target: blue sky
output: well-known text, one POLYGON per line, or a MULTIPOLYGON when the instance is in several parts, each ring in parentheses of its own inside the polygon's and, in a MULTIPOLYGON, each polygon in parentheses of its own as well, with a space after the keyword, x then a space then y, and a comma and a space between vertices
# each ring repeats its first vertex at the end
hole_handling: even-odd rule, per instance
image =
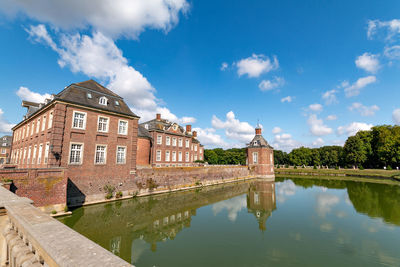
POLYGON ((25 111, 20 105, 22 99, 41 101, 48 94, 57 93, 69 84, 92 78, 120 94, 137 114, 144 119, 153 118, 158 111, 164 117, 183 124, 190 123, 198 130, 200 140, 208 147, 241 147, 252 138, 257 120, 262 124, 264 136, 276 148, 288 151, 301 145, 313 147, 335 144, 343 144, 347 137, 362 129, 367 129, 374 125, 400 123, 400 74, 400 1, 229 1, 196 1, 174 0, 121 1, 99 0, 96 7, 81 1, 58 1, 42 0, 32 5, 27 1, 0 0, 0 6, 0 53, 1 65, 0 132, 6 133, 12 125, 20 121, 25 111))

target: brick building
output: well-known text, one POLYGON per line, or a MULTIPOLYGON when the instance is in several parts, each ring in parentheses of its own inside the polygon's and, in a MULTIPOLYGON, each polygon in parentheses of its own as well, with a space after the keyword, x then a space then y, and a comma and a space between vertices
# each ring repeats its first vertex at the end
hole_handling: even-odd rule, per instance
POLYGON ((161 114, 156 114, 156 118, 152 120, 139 124, 138 149, 138 158, 137 165, 148 165, 156 167, 168 167, 191 166, 197 160, 204 160, 204 148, 197 139, 197 132, 191 130, 191 125, 188 125, 184 128, 176 123, 161 118, 161 114))
POLYGON ((81 185, 80 189, 91 186, 103 187, 100 183, 96 185, 91 182, 95 180, 102 181, 103 184, 116 177, 129 178, 136 171, 136 154, 138 123, 139 117, 132 112, 121 97, 92 80, 69 85, 59 93, 43 103, 35 103, 24 101, 22 105, 28 109, 23 121, 13 127, 13 138, 11 158, 11 163, 20 168, 49 168, 66 167, 68 171, 68 177, 72 182, 81 185))
POLYGON ((270 177, 274 176, 274 162, 273 149, 264 138, 262 135, 262 129, 258 125, 255 130, 255 136, 251 142, 247 146, 247 164, 254 172, 254 173, 264 177, 270 177))
POLYGON ((9 162, 10 153, 11 149, 12 136, 7 136, 7 135, 0 138, 0 164, 4 164, 9 162))

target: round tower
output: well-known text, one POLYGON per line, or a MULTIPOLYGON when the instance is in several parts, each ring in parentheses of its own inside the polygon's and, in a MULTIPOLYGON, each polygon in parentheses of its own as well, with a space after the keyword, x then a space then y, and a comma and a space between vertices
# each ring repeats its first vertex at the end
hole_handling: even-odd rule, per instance
POLYGON ((255 130, 255 136, 251 142, 247 146, 247 157, 246 161, 250 170, 252 175, 262 178, 266 178, 274 180, 275 177, 274 172, 274 164, 273 149, 263 137, 262 134, 262 129, 258 124, 255 130))

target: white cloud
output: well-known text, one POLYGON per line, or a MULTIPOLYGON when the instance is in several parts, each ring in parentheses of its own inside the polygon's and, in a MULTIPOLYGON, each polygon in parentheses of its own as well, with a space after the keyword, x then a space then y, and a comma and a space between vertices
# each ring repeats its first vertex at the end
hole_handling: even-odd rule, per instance
POLYGON ((328 105, 333 104, 338 102, 336 96, 336 94, 338 91, 334 89, 327 91, 322 94, 322 99, 326 101, 324 102, 328 105))
POLYGON ((307 121, 308 124, 310 128, 310 132, 314 135, 316 136, 320 136, 327 135, 332 133, 332 129, 325 125, 324 124, 322 119, 319 119, 318 120, 317 115, 313 114, 311 115, 310 115, 307 121))
POLYGON ((289 103, 293 101, 294 97, 288 96, 281 99, 281 101, 282 103, 287 102, 289 103))
POLYGON ((4 112, 0 107, 0 133, 11 133, 11 128, 14 127, 15 124, 11 124, 9 123, 5 120, 3 114, 4 116, 4 112))
POLYGON ((229 139, 236 140, 240 142, 245 143, 249 142, 254 136, 254 128, 247 122, 242 122, 235 118, 235 115, 233 111, 231 111, 226 114, 226 120, 222 121, 213 114, 212 121, 212 126, 216 129, 224 129, 226 135, 229 139))
POLYGON ((50 94, 46 93, 45 94, 41 94, 34 92, 30 90, 26 87, 21 86, 17 92, 16 93, 18 97, 22 100, 30 101, 32 102, 39 103, 43 103, 46 98, 48 99, 52 96, 50 94))
POLYGON ((362 105, 361 103, 355 102, 349 108, 350 111, 355 111, 359 112, 362 116, 371 116, 375 115, 375 112, 379 110, 379 107, 377 105, 367 106, 362 105))
POLYGON ((189 8, 189 3, 185 0, 148 0, 144 1, 136 0, 123 0, 119 1, 107 0, 96 0, 95 3, 78 0, 61 1, 43 0, 33 2, 20 0, 3 0, 0 9, 5 13, 12 15, 19 13, 23 13, 32 18, 42 22, 49 23, 57 28, 61 28, 66 30, 77 29, 91 29, 99 31, 108 36, 115 37, 120 37, 137 38, 146 28, 155 29, 159 29, 167 32, 179 22, 179 13, 186 13, 189 8))
POLYGON ((221 65, 220 70, 223 71, 227 69, 228 68, 228 64, 225 62, 224 61, 221 65))
POLYGON ((384 51, 384 55, 388 58, 392 60, 396 60, 400 59, 400 45, 393 45, 395 46, 387 47, 386 47, 384 51))
POLYGON ((283 134, 277 134, 274 136, 274 140, 272 142, 272 146, 276 149, 282 150, 288 152, 295 148, 300 147, 302 144, 299 142, 293 139, 291 134, 285 133, 281 133, 283 134))
POLYGON ((400 125, 400 109, 395 109, 392 114, 393 122, 398 125, 400 125))
POLYGON ((323 139, 322 138, 319 138, 315 139, 312 143, 313 146, 315 147, 319 147, 323 145, 325 143, 323 139))
POLYGON ((335 115, 328 115, 326 118, 326 120, 333 121, 333 120, 337 120, 337 116, 335 115))
POLYGON ((274 77, 274 79, 272 80, 262 80, 260 84, 259 83, 259 88, 263 91, 268 91, 282 86, 285 84, 285 80, 283 78, 279 77, 274 77))
POLYGON ((372 39, 374 35, 378 34, 378 29, 382 34, 386 40, 390 40, 395 36, 399 34, 400 34, 400 20, 398 19, 394 19, 389 21, 371 20, 368 22, 368 26, 367 35, 369 39, 372 39))
POLYGON ((263 73, 267 73, 278 68, 279 67, 279 63, 277 57, 274 56, 272 61, 267 57, 261 54, 260 55, 254 54, 252 56, 241 60, 235 63, 238 69, 237 70, 238 75, 241 76, 247 74, 249 78, 250 77, 258 77, 263 73))
POLYGON ((278 134, 282 132, 282 129, 279 127, 275 127, 272 129, 272 133, 274 134, 278 134))
POLYGON ((59 56, 58 64, 62 67, 69 67, 72 72, 80 72, 90 77, 98 78, 102 83, 107 83, 107 87, 124 98, 124 99, 136 114, 140 116, 142 121, 154 118, 156 113, 160 113, 164 118, 178 122, 182 121, 167 108, 160 106, 160 100, 155 97, 155 90, 148 80, 138 71, 128 64, 128 60, 123 56, 122 52, 115 44, 113 40, 98 32, 93 33, 93 36, 83 35, 78 34, 70 35, 62 34, 59 46, 52 39, 43 25, 31 26, 27 31, 34 40, 44 42, 52 48, 59 56))
POLYGON ((315 112, 321 112, 323 110, 323 106, 320 104, 317 103, 309 105, 308 109, 315 112))
POLYGON ((346 96, 346 97, 350 97, 359 95, 360 94, 360 90, 368 85, 373 83, 376 82, 376 77, 374 76, 367 76, 365 77, 359 78, 355 83, 350 86, 348 86, 344 89, 346 96))
POLYGON ((355 63, 357 67, 371 73, 376 73, 380 67, 379 58, 378 60, 378 55, 376 55, 368 53, 364 53, 355 60, 355 63))
POLYGON ((351 136, 355 135, 358 131, 363 130, 361 131, 370 130, 373 126, 374 125, 365 123, 359 122, 353 122, 349 124, 344 126, 339 126, 337 130, 337 133, 340 135, 346 134, 347 136, 351 136))
POLYGON ((193 128, 193 131, 197 131, 199 141, 205 146, 208 147, 218 147, 227 148, 228 144, 223 140, 221 136, 215 133, 215 129, 211 128, 207 128, 203 129, 199 128, 193 128))

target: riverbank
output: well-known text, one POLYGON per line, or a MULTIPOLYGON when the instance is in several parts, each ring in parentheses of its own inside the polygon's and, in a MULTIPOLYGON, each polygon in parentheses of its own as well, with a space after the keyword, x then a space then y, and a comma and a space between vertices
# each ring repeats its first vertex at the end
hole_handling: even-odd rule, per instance
POLYGON ((368 170, 350 169, 324 169, 302 168, 295 169, 293 168, 276 168, 275 171, 276 177, 299 178, 317 179, 340 180, 373 182, 389 184, 400 184, 400 171, 396 170, 366 169, 368 170))

